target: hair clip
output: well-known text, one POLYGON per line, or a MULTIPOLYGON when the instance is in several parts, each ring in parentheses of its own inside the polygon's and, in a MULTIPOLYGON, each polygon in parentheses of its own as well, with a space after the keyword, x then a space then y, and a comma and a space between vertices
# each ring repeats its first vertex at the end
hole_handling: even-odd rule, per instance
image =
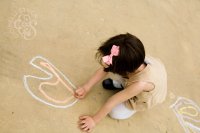
POLYGON ((111 49, 111 53, 112 54, 108 55, 102 57, 104 63, 106 63, 108 65, 112 64, 112 57, 114 56, 118 56, 119 54, 119 46, 113 45, 111 49))

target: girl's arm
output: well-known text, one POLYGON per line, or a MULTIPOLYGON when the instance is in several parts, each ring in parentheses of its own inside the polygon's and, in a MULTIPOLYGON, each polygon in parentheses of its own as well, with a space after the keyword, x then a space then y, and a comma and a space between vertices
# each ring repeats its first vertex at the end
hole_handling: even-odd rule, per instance
POLYGON ((79 86, 75 92, 75 96, 74 94, 75 97, 80 99, 84 98, 86 94, 90 91, 93 86, 107 75, 107 72, 105 72, 103 67, 101 68, 99 68, 87 82, 80 87, 79 86))
POLYGON ((117 93, 108 99, 107 101, 95 115, 91 117, 89 116, 81 116, 80 119, 80 128, 84 131, 90 131, 95 125, 96 124, 109 113, 112 109, 113 108, 117 105, 137 95, 143 91, 143 88, 145 88, 146 84, 145 82, 137 82, 131 85, 127 88, 117 93))
POLYGON ((107 72, 105 72, 103 67, 99 68, 92 76, 83 86, 88 92, 96 83, 97 83, 107 75, 107 72))

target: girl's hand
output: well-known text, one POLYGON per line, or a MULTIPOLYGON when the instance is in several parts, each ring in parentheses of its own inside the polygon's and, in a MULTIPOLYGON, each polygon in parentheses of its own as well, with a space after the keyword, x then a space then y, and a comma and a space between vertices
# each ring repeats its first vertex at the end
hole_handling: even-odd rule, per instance
POLYGON ((79 127, 82 131, 87 132, 91 132, 94 127, 95 127, 95 123, 92 117, 90 116, 80 116, 79 119, 79 127))
POLYGON ((77 87, 79 88, 75 90, 75 92, 74 96, 79 99, 82 99, 86 96, 87 92, 83 87, 77 87))

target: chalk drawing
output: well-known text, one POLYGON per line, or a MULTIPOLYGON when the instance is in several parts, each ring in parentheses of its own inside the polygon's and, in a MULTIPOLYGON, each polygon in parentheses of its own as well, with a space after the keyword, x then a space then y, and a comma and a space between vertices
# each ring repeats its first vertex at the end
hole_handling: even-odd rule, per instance
POLYGON ((36 68, 43 72, 48 76, 46 77, 40 77, 29 75, 24 75, 23 79, 24 85, 26 89, 30 94, 32 97, 41 102, 47 105, 57 108, 65 108, 69 107, 73 105, 78 101, 74 96, 74 91, 76 88, 66 76, 62 73, 52 64, 46 59, 44 57, 40 56, 35 56, 30 62, 31 65, 36 68), (70 94, 70 97, 68 97, 63 100, 58 100, 50 96, 44 91, 42 87, 45 85, 48 85, 55 86, 59 83, 61 83, 66 89, 70 94), (44 96, 44 98, 37 96, 39 95, 34 94, 29 85, 28 82, 28 81, 32 79, 36 79, 40 81, 41 81, 37 88, 38 88, 39 92, 44 96), (56 79, 56 81, 54 82, 48 82, 52 80, 52 79, 56 79), (38 61, 40 61, 38 66, 36 63, 38 61), (59 104, 65 104, 63 105, 57 105, 59 104), (47 70, 43 69, 46 68, 47 70), (42 68, 43 67, 45 68, 42 68))
POLYGON ((181 125, 184 129, 185 132, 188 133, 200 133, 200 110, 199 106, 195 105, 197 104, 195 103, 191 100, 183 97, 178 97, 178 98, 175 103, 170 106, 170 108, 172 108, 181 125))
POLYGON ((9 20, 8 27, 12 33, 16 32, 22 37, 26 40, 30 40, 34 38, 36 35, 37 34, 36 30, 35 26, 36 28, 37 23, 36 18, 37 20, 37 15, 32 11, 28 9, 24 8, 20 8, 12 14, 15 14, 13 15, 12 16, 9 20))

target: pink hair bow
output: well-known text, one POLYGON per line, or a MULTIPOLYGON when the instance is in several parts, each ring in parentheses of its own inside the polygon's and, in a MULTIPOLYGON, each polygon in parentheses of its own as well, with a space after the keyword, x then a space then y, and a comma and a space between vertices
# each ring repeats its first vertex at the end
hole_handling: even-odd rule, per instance
POLYGON ((112 54, 108 55, 102 57, 104 63, 106 63, 108 65, 112 64, 112 57, 114 56, 118 56, 119 54, 119 46, 113 45, 111 49, 111 53, 112 54))

